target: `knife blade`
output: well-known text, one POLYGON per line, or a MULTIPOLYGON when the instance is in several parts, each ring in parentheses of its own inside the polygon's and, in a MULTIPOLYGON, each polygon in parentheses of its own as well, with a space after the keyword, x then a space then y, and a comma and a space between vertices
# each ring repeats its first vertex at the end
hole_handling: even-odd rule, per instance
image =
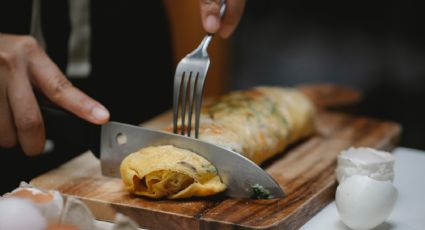
POLYGON ((117 122, 110 122, 101 126, 100 160, 101 158, 102 174, 113 177, 120 177, 119 168, 122 161, 126 156, 138 150, 142 147, 164 145, 172 145, 176 147, 186 149, 198 154, 205 158, 215 166, 221 179, 228 186, 224 194, 231 197, 246 198, 254 197, 257 187, 267 190, 270 197, 277 198, 284 197, 284 193, 277 182, 263 169, 247 158, 235 152, 213 144, 196 139, 184 136, 166 132, 149 129, 117 122))

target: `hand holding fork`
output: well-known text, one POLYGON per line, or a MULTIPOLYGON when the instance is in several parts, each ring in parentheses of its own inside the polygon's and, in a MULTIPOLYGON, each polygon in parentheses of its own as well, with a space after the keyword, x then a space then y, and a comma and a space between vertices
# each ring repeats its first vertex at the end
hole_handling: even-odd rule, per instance
MULTIPOLYGON (((187 136, 191 136, 193 107, 195 107, 195 138, 198 138, 199 134, 199 124, 203 89, 206 76, 209 67, 210 61, 207 50, 208 46, 211 41, 213 34, 207 34, 203 39, 198 47, 179 62, 176 70, 174 79, 173 102, 173 132, 177 134, 178 126, 179 110, 181 115, 181 134, 185 136, 185 131, 187 130, 187 136), (186 115, 188 120, 187 129, 185 125, 186 119, 186 115), (188 110, 187 107, 187 101, 188 103, 188 110)), ((223 17, 226 9, 226 4, 225 0, 221 0, 220 16, 223 17)))

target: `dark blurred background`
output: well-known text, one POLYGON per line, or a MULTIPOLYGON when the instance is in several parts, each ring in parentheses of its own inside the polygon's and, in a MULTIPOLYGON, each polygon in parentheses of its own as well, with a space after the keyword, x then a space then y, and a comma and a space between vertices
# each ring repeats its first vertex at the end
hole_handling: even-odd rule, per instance
POLYGON ((353 88, 363 93, 363 100, 359 106, 357 113, 378 118, 391 120, 401 123, 403 127, 401 146, 425 149, 425 17, 420 1, 342 1, 324 0, 320 1, 306 0, 297 1, 248 1, 243 18, 231 41, 231 88, 238 89, 261 85, 273 85, 292 86, 309 83, 334 83, 353 88))

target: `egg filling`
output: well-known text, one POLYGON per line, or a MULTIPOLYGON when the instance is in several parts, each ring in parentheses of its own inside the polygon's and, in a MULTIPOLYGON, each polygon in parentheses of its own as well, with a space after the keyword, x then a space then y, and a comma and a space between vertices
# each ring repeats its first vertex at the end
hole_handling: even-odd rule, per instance
POLYGON ((159 198, 166 197, 171 199, 184 198, 195 196, 206 196, 218 193, 223 191, 227 188, 221 181, 214 166, 205 159, 198 155, 188 150, 182 149, 169 145, 155 146, 143 148, 136 152, 131 154, 124 159, 120 168, 121 174, 126 190, 132 193, 153 198, 159 198))

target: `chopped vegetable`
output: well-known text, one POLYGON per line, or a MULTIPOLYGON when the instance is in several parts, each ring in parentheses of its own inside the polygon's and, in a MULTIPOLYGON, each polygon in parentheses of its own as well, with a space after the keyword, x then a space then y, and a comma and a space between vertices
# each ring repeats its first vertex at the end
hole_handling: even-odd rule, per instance
POLYGON ((255 184, 251 186, 253 194, 252 194, 251 198, 256 199, 272 199, 275 198, 271 195, 269 190, 265 189, 262 185, 256 184, 255 184))

